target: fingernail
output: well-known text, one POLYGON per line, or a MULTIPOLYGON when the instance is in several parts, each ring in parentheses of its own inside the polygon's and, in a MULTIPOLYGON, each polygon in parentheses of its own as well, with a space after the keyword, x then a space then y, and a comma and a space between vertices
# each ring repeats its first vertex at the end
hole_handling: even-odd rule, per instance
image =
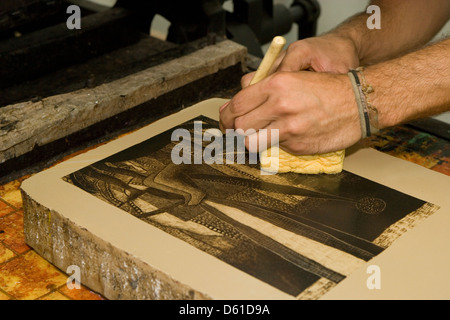
POLYGON ((222 112, 223 108, 224 109, 229 105, 230 101, 228 101, 228 102, 221 106, 219 110, 219 112, 222 112))

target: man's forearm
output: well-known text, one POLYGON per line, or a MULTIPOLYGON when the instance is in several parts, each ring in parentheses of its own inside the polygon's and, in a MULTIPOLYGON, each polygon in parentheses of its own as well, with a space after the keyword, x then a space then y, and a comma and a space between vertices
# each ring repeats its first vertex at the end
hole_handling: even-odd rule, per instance
POLYGON ((361 65, 367 65, 372 64, 395 57, 422 46, 429 42, 450 18, 450 0, 373 0, 369 4, 380 6, 381 29, 369 29, 366 22, 370 15, 364 12, 351 17, 329 33, 339 35, 349 38, 353 43, 357 49, 361 65))
POLYGON ((364 71, 367 83, 373 86, 374 92, 368 95, 371 103, 378 109, 379 117, 379 123, 381 127, 388 127, 420 118, 438 114, 450 110, 450 38, 404 56, 369 67, 364 71))

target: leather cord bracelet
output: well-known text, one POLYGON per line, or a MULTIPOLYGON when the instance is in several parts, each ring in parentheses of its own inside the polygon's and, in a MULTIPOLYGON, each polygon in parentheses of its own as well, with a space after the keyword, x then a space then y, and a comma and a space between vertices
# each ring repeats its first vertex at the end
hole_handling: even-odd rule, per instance
POLYGON ((367 84, 364 73, 364 67, 359 67, 355 70, 358 71, 361 76, 362 82, 362 86, 361 88, 364 94, 366 102, 369 117, 369 121, 371 128, 371 132, 374 134, 378 132, 379 132, 378 112, 377 108, 372 105, 369 99, 369 94, 374 92, 374 88, 369 84, 367 84))
POLYGON ((378 113, 376 108, 368 102, 368 94, 374 91, 372 86, 366 84, 365 79, 362 67, 355 70, 351 69, 348 73, 352 85, 358 107, 361 129, 361 134, 362 138, 368 137, 375 133, 379 132, 378 125, 378 113), (362 74, 363 82, 361 82, 358 73, 362 74))

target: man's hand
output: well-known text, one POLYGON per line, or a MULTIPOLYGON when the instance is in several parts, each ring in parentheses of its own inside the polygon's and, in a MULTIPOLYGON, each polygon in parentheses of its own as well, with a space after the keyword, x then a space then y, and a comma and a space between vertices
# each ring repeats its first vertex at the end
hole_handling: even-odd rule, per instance
MULTIPOLYGON (((346 148, 357 142, 361 137, 360 123, 358 109, 352 87, 347 75, 304 71, 295 72, 277 72, 255 84, 245 87, 228 103, 220 108, 221 129, 241 129, 245 132, 249 129, 279 129, 279 140, 281 148, 293 154, 321 154, 346 148)), ((450 38, 401 57, 368 67, 364 71, 367 81, 375 90, 370 95, 370 101, 378 110, 378 123, 380 129, 400 124, 416 119, 450 111, 450 95, 448 94, 450 86, 450 38)))
POLYGON ((347 74, 348 70, 362 65, 366 66, 367 81, 376 89, 371 95, 371 102, 378 110, 378 119, 380 128, 396 125, 405 121, 446 111, 450 105, 448 92, 449 84, 448 59, 449 41, 394 59, 406 52, 421 47, 435 35, 450 17, 450 2, 446 0, 373 0, 369 3, 380 6, 383 16, 382 30, 369 30, 366 25, 368 15, 364 12, 349 19, 328 34, 295 42, 283 53, 273 67, 269 77, 254 85, 248 86, 254 74, 245 75, 241 81, 243 89, 227 104, 220 108, 220 123, 222 129, 279 129, 280 147, 293 154, 314 154, 340 150, 350 146, 361 138, 359 118, 354 94, 347 74))
POLYGON ((330 34, 319 37, 315 37, 302 40, 292 43, 280 58, 280 62, 277 67, 277 71, 291 71, 310 70, 318 72, 347 73, 349 69, 359 67, 359 62, 358 53, 354 44, 350 38, 330 34))
MULTIPOLYGON (((315 37, 297 41, 289 45, 288 49, 283 51, 275 62, 269 74, 279 71, 293 71, 310 70, 318 72, 347 73, 351 68, 355 68, 359 66, 358 53, 354 44, 351 39, 344 36, 330 34, 319 37, 315 37)), ((250 73, 241 78, 241 83, 242 87, 247 87, 255 73, 250 73)))
MULTIPOLYGON (((247 88, 255 73, 246 74, 241 80, 241 84, 244 89, 234 97, 230 103, 221 107, 221 125, 222 129, 232 128, 246 130, 251 129, 279 129, 280 148, 294 154, 315 154, 339 150, 349 146, 358 141, 360 137, 359 120, 352 90, 346 75, 339 77, 333 74, 346 74, 350 68, 356 68, 359 64, 356 47, 350 38, 343 36, 330 34, 320 37, 316 37, 298 41, 290 45, 286 51, 282 52, 272 68, 270 77, 257 84, 247 88), (334 100, 330 94, 331 90, 341 90, 342 85, 347 88, 346 95, 334 100), (312 72, 301 70, 309 70, 317 72, 329 72, 329 75, 314 76, 312 72), (355 106, 351 112, 343 113, 340 109, 350 106, 355 106), (354 130, 347 130, 346 124, 350 121, 354 130), (336 130, 342 132, 342 136, 335 135, 336 130)), ((249 148, 249 137, 246 143, 249 148)))
MULTIPOLYGON (((278 72, 255 84, 247 87, 242 90, 227 104, 220 109, 221 129, 240 129, 244 131, 251 130, 268 129, 269 133, 271 129, 278 129, 280 147, 286 151, 295 154, 319 154, 343 149, 352 145, 361 138, 361 134, 358 111, 353 91, 347 75, 342 75, 303 71, 299 72, 278 72)), ((247 148, 249 143, 247 138, 247 148)))

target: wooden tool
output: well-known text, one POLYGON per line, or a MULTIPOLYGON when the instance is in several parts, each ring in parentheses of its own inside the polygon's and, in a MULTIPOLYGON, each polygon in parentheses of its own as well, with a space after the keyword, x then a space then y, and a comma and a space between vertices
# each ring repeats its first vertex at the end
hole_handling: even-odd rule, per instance
POLYGON ((264 57, 253 78, 250 83, 250 85, 254 84, 266 78, 275 61, 279 55, 286 43, 286 39, 281 36, 276 36, 272 41, 264 57))
MULTIPOLYGON (((293 155, 277 147, 271 147, 261 153, 260 157, 261 163, 261 168, 268 172, 294 172, 304 174, 321 174, 319 173, 333 174, 340 173, 343 168, 343 163, 345 155, 345 150, 315 155, 293 155)), ((285 37, 280 36, 276 36, 273 40, 259 67, 258 68, 255 75, 249 85, 257 83, 267 77, 273 65, 286 43, 285 37)))

